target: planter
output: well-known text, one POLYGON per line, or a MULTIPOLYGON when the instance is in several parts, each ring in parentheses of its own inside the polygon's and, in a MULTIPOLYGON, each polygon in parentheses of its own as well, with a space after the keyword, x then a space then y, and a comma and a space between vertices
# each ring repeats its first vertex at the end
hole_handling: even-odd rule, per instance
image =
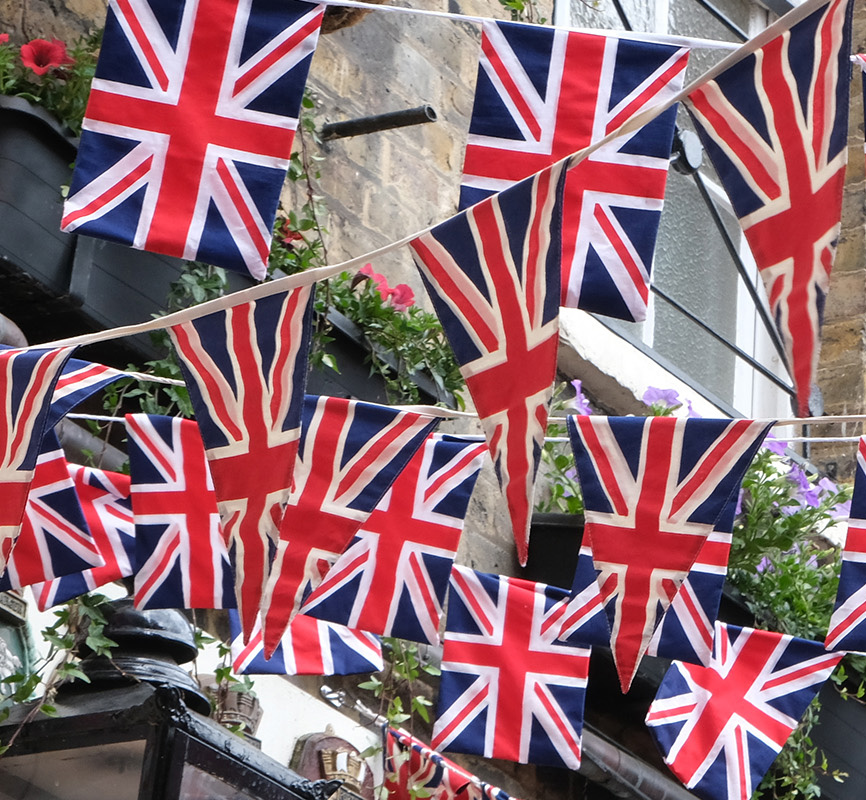
POLYGON ((821 708, 817 724, 811 732, 812 741, 826 755, 829 771, 840 770, 849 774, 841 784, 829 776, 822 776, 819 781, 823 797, 833 800, 862 800, 866 795, 866 763, 861 759, 866 743, 866 705, 855 699, 843 699, 833 683, 827 683, 820 692, 821 708))
MULTIPOLYGON (((30 341, 37 342, 97 329, 115 327, 145 321, 164 307, 171 283, 181 274, 184 261, 81 235, 61 233, 62 202, 61 187, 71 182, 71 165, 77 155, 77 141, 65 135, 60 125, 42 109, 19 98, 0 96, 0 268, 6 273, 0 310, 21 326, 30 341)), ((127 341, 127 345, 137 356, 154 357, 159 355, 146 336, 127 341)), ((229 278, 232 291, 252 284, 252 279, 234 272, 229 278)))
MULTIPOLYGON (((396 369, 397 362, 392 355, 370 343, 356 324, 333 307, 327 315, 332 328, 329 335, 334 339, 326 347, 326 352, 335 357, 340 372, 325 367, 309 370, 306 393, 358 399, 383 404, 388 403, 385 381, 379 374, 371 374, 367 356, 374 350, 380 359, 396 369)), ((444 403, 450 407, 456 407, 456 400, 450 393, 442 391, 426 373, 416 373, 412 379, 418 388, 424 403, 444 403)))
POLYGON ((64 134, 59 124, 43 110, 19 98, 0 96, 0 258, 16 269, 25 272, 54 294, 65 293, 69 285, 76 237, 59 231, 62 209, 61 186, 70 182, 70 165, 77 153, 76 142, 64 134))

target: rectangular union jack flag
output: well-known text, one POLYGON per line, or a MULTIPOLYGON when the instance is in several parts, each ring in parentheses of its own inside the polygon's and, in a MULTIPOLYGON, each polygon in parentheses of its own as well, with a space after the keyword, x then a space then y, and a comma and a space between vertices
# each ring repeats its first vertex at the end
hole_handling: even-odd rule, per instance
POLYGON ((301 440, 294 476, 294 487, 289 497, 280 529, 280 537, 267 588, 262 603, 262 622, 266 656, 274 652, 289 622, 299 609, 306 593, 315 588, 373 511, 377 504, 439 421, 425 415, 384 406, 332 397, 306 396, 303 410, 301 440))
POLYGON ((716 623, 713 658, 708 667, 674 662, 667 673, 645 719, 669 767, 691 792, 705 800, 749 800, 820 688, 843 656, 825 651, 821 644, 770 631, 762 631, 716 623))
POLYGON ((33 478, 49 413, 54 386, 73 348, 23 350, 13 349, 0 351, 0 394, 4 399, 5 414, 0 429, 0 576, 4 571, 21 526, 30 484, 33 478))
POLYGON ((434 644, 439 644, 439 626, 451 569, 458 546, 470 497, 487 450, 485 443, 439 434, 429 436, 359 531, 354 542, 337 560, 317 588, 313 590, 302 607, 302 613, 382 635, 434 644))
POLYGON ((72 479, 90 532, 96 544, 104 565, 42 583, 33 585, 32 589, 40 612, 61 603, 110 583, 132 575, 135 567, 135 542, 133 516, 130 497, 130 478, 126 475, 68 463, 69 474, 72 479))
POLYGON ((413 800, 422 797, 432 800, 510 800, 511 796, 497 787, 485 782, 435 751, 422 741, 403 730, 384 727, 384 786, 391 800, 413 800))
MULTIPOLYGON (((488 20, 482 25, 482 46, 461 191, 462 209, 607 136, 633 115, 665 101, 681 89, 688 58, 685 48, 522 24, 488 20)), ((673 106, 638 131, 619 137, 570 169, 565 187, 562 251, 562 304, 628 320, 643 320, 646 315, 649 278, 671 151, 676 111, 673 106)))
POLYGON ((135 414, 126 417, 136 544, 135 604, 137 608, 234 608, 234 579, 221 529, 216 499, 200 433, 196 422, 175 417, 135 414))
POLYGON ((857 454, 857 465, 847 533, 843 552, 836 600, 825 643, 827 649, 859 652, 866 653, 866 438, 860 438, 857 454))
POLYGON ((559 163, 450 218, 410 243, 419 269, 478 412, 508 508, 521 565, 526 563, 532 498, 554 380, 558 343, 559 275, 562 194, 565 176, 565 163, 559 163))
POLYGON ((336 675, 365 673, 381 671, 384 666, 380 641, 375 635, 300 615, 296 616, 288 626, 278 647, 270 658, 265 658, 261 628, 257 620, 248 642, 244 643, 237 614, 232 611, 229 616, 233 638, 231 646, 234 671, 238 674, 318 675, 336 675))
POLYGON ((801 415, 809 414, 809 398, 817 365, 823 308, 840 228, 841 205, 847 155, 850 33, 850 9, 847 0, 826 0, 795 10, 802 17, 804 8, 815 10, 690 94, 686 103, 703 142, 736 213, 763 279, 773 314, 782 337, 801 415))
POLYGON ((700 550, 693 565, 662 618, 648 646, 647 654, 707 666, 711 658, 715 621, 718 615, 729 560, 738 491, 729 498, 720 518, 700 550))
POLYGON ((271 237, 279 195, 285 176, 308 70, 317 41, 324 7, 294 0, 110 0, 99 60, 85 116, 79 152, 62 222, 63 228, 190 260, 201 260, 264 278, 271 237))
POLYGON ((611 629, 611 648, 624 693, 628 690, 653 634, 731 498, 738 490, 743 475, 771 423, 740 420, 575 416, 567 420, 585 505, 585 541, 591 548, 601 597, 611 629))
POLYGON ((573 769, 579 768, 584 701, 590 649, 556 641, 558 610, 567 597, 567 591, 537 583, 479 572, 455 565, 451 578, 437 718, 433 733, 432 747, 527 763, 563 766, 573 769))
POLYGON ((301 409, 310 337, 313 294, 309 285, 211 313, 172 327, 169 332, 176 349, 205 446, 221 518, 221 523, 235 575, 236 602, 247 634, 251 631, 269 573, 271 559, 279 537, 279 527, 291 486, 300 433, 301 409))
POLYGON ((0 579, 0 592, 50 580, 65 575, 104 565, 97 545, 88 528, 59 440, 53 430, 47 430, 43 438, 42 451, 38 458, 28 497, 20 534, 9 558, 6 571, 0 579))

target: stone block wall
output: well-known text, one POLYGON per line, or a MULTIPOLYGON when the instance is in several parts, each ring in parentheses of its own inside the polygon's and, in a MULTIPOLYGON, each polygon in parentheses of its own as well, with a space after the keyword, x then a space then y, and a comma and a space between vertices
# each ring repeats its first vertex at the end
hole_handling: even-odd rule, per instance
MULTIPOLYGON (((822 346, 817 381, 824 397, 825 415, 856 415, 866 413, 866 241, 864 225, 866 218, 866 170, 864 166, 864 114, 861 70, 855 66, 851 88, 848 165, 842 212, 842 228, 825 311, 822 346)), ((856 463, 856 442, 814 444, 809 454, 810 460, 823 470, 842 479, 853 479, 856 463)), ((812 426, 812 434, 816 436, 859 436, 864 430, 862 423, 852 423, 812 426)), ((866 51, 866 5, 855 2, 853 48, 854 53, 866 51)))

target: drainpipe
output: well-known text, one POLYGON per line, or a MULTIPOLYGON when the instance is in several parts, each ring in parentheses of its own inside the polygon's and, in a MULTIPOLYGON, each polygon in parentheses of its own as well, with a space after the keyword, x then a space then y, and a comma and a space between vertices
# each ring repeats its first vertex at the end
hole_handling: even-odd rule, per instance
POLYGON ((675 781, 629 753, 595 731, 590 726, 584 725, 582 741, 582 760, 579 773, 594 783, 600 785, 617 797, 644 800, 695 800, 695 796, 675 781))
POLYGON ((6 316, 0 314, 0 344, 15 347, 26 347, 28 343, 25 336, 19 327, 6 316))

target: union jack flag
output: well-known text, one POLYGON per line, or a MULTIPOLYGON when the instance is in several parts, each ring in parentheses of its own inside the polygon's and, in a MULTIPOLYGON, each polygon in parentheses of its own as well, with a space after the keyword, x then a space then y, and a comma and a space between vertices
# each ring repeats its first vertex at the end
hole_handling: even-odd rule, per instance
MULTIPOLYGON (((482 27, 482 44, 474 106, 466 151, 460 208, 464 208, 607 136, 633 115, 661 103, 681 89, 689 52, 683 48, 506 22, 486 21, 482 27)), ((562 253, 562 304, 629 320, 645 319, 649 278, 670 157, 676 111, 674 106, 636 132, 618 138, 570 169, 565 187, 562 253)))
POLYGON ((435 800, 510 800, 510 796, 502 790, 480 779, 438 753, 420 740, 403 730, 386 727, 384 731, 384 786, 392 800, 414 800, 419 797, 435 800))
POLYGON ((669 767, 691 792, 706 800, 748 800, 824 682, 843 656, 826 652, 819 643, 769 631, 762 631, 716 623, 713 659, 708 667, 674 662, 666 674, 645 720, 669 767))
POLYGON ((258 618, 246 645, 242 639, 237 612, 229 611, 233 639, 231 645, 234 671, 238 674, 325 675, 355 674, 381 671, 384 667, 380 640, 374 635, 300 615, 296 616, 288 626, 277 649, 269 659, 265 657, 262 633, 258 618))
POLYGON ((62 222, 63 228, 190 260, 202 260, 264 278, 277 203, 286 172, 306 78, 317 40, 324 7, 294 0, 111 0, 99 59, 84 122, 79 152, 62 222))
POLYGON ((827 650, 837 650, 866 652, 866 438, 860 438, 857 455, 857 466, 847 534, 843 551, 838 590, 825 644, 827 650))
POLYGON ((434 644, 439 644, 439 626, 451 568, 458 547, 468 503, 486 452, 485 443, 441 435, 431 435, 415 455, 357 534, 355 541, 337 560, 318 587, 309 596, 300 610, 305 614, 382 635, 434 644))
POLYGON ((309 396, 305 398, 300 449, 294 474, 294 486, 286 507, 280 530, 280 539, 262 605, 262 622, 266 654, 270 655, 278 645, 289 621, 297 612, 307 591, 316 587, 337 557, 351 542, 353 537, 438 422, 428 416, 388 407, 331 397, 309 396))
POLYGON ((817 364, 823 308, 840 228, 841 204, 847 153, 848 85, 850 74, 850 11, 847 0, 830 0, 791 27, 690 94, 687 103, 705 147, 728 194, 764 281, 770 305, 785 346, 789 369, 796 389, 799 414, 809 414, 808 402, 817 364))
POLYGON ((40 611, 133 574, 135 563, 135 537, 130 495, 130 478, 125 475, 72 464, 67 464, 90 532, 96 544, 104 565, 31 586, 40 611))
POLYGON ((23 350, 13 349, 0 351, 0 393, 4 398, 5 417, 0 432, 0 576, 4 573, 12 549, 20 530, 30 484, 33 478, 49 411, 54 386, 73 348, 23 350))
POLYGON ((246 633, 250 633, 264 591, 286 501, 290 492, 300 433, 300 420, 311 324, 312 292, 310 285, 218 311, 172 327, 169 332, 177 350, 210 465, 224 535, 235 574, 236 601, 246 633))
POLYGON ((611 647, 623 691, 627 691, 655 630, 731 498, 770 424, 746 420, 679 419, 672 417, 631 418, 570 416, 568 424, 585 505, 585 542, 590 546, 601 597, 611 629, 611 647))
POLYGON ((226 608, 234 606, 234 580, 220 526, 216 499, 200 433, 195 422, 175 417, 137 414, 126 416, 129 449, 132 506, 134 514, 136 545, 135 604, 137 608, 226 608))
POLYGON ((455 565, 451 578, 437 718, 433 733, 432 747, 527 763, 531 763, 579 768, 584 701, 590 649, 556 641, 556 619, 568 592, 535 582, 482 573, 455 565))
POLYGON ((110 367, 77 359, 69 359, 55 385, 47 424, 47 428, 53 427, 70 411, 96 392, 108 385, 126 376, 126 373, 110 367))
POLYGON ((730 497, 714 530, 703 544, 688 574, 661 619, 647 649, 647 654, 707 666, 712 656, 714 625, 718 612, 728 566, 737 497, 736 493, 730 497))
POLYGON ((565 162, 560 162, 498 194, 492 196, 444 222, 410 242, 423 279, 452 348, 484 429, 497 475, 506 498, 520 563, 526 565, 533 490, 545 431, 557 357, 562 192, 565 174, 565 162))
POLYGON ((0 579, 0 591, 6 591, 49 580, 105 564, 89 530, 71 478, 63 451, 53 430, 47 430, 43 438, 42 451, 38 458, 28 497, 20 534, 9 558, 6 571, 0 579))

